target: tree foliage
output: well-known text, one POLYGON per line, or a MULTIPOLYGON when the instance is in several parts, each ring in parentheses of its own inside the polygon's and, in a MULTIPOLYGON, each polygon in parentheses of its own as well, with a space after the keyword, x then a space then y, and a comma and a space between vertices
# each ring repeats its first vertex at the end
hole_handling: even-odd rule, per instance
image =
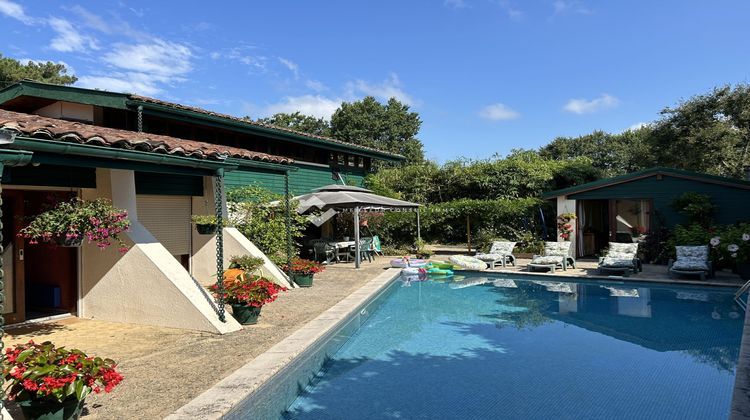
POLYGON ((359 101, 342 103, 340 108, 335 111, 331 119, 331 135, 340 140, 389 152, 400 154, 406 157, 408 163, 417 163, 424 160, 423 145, 417 137, 422 122, 417 112, 411 112, 409 106, 404 104, 392 97, 384 106, 373 97, 369 96, 359 101))
POLYGON ((75 83, 78 79, 73 75, 69 75, 66 65, 50 62, 40 63, 29 61, 25 64, 13 58, 3 57, 0 53, 0 89, 24 79, 28 79, 48 83, 64 85, 69 85, 75 83))
POLYGON ((329 123, 324 119, 306 115, 298 112, 292 113, 277 113, 270 117, 260 118, 254 121, 263 124, 268 124, 300 131, 311 134, 322 136, 331 136, 331 129, 329 123))

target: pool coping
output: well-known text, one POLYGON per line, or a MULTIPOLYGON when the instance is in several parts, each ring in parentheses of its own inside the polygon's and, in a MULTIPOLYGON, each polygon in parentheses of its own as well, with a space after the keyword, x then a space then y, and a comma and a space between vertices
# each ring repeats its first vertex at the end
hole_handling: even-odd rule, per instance
POLYGON ((170 420, 205 419, 219 419, 229 414, 249 398, 293 361, 315 347, 322 340, 326 339, 357 312, 360 308, 382 292, 396 279, 401 272, 400 268, 390 268, 380 274, 290 335, 232 373, 176 411, 165 418, 170 420))

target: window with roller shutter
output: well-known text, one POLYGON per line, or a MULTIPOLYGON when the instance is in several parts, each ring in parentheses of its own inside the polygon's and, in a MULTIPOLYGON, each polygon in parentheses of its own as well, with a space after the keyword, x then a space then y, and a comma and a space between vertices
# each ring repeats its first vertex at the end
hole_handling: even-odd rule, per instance
POLYGON ((191 251, 191 197, 185 196, 143 195, 137 195, 137 203, 138 219, 171 254, 177 256, 189 255, 191 251))

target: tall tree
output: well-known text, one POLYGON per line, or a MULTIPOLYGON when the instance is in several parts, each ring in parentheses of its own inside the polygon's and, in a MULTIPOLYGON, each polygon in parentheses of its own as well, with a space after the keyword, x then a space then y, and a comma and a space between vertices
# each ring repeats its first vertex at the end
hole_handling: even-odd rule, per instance
POLYGON ((741 84, 734 87, 728 86, 717 88, 709 93, 695 96, 680 103, 675 108, 667 108, 662 111, 663 118, 656 124, 654 135, 650 138, 652 151, 661 165, 687 169, 731 177, 741 177, 745 166, 750 165, 750 85, 741 84))
POLYGON ((329 123, 324 119, 303 114, 298 111, 293 113, 277 113, 270 117, 260 118, 254 121, 263 124, 268 124, 300 131, 311 134, 323 136, 331 136, 331 129, 329 123))
POLYGON ((4 57, 0 53, 0 89, 24 79, 29 79, 42 82, 64 85, 69 85, 75 83, 78 79, 73 75, 67 74, 68 70, 65 65, 51 62, 41 63, 30 61, 24 64, 18 60, 8 57, 4 57))
POLYGON ((409 106, 391 98, 384 106, 373 97, 369 96, 361 100, 349 103, 345 102, 334 113, 331 119, 331 134, 334 138, 360 145, 372 147, 382 150, 403 155, 407 158, 407 163, 418 163, 424 160, 423 144, 417 137, 422 122, 417 112, 411 112, 409 106))

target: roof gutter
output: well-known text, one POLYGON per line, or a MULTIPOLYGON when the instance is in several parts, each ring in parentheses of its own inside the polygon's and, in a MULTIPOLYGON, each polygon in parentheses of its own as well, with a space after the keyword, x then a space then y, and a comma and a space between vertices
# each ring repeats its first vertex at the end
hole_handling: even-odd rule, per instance
POLYGON ((290 141, 301 144, 306 144, 315 143, 319 145, 324 145, 330 149, 350 153, 355 152, 361 155, 389 161, 402 161, 407 159, 403 156, 372 150, 359 148, 356 145, 348 146, 320 139, 260 126, 245 124, 235 121, 228 120, 224 118, 200 113, 188 110, 175 108, 143 101, 135 100, 128 100, 126 104, 137 107, 140 106, 146 111, 151 110, 151 114, 157 114, 163 116, 174 118, 174 114, 180 114, 194 118, 210 121, 222 126, 231 126, 254 132, 260 132, 278 139, 290 141))
POLYGON ((116 149, 109 147, 64 142, 52 140, 46 140, 17 136, 10 148, 64 155, 70 155, 99 158, 145 163, 160 165, 175 166, 214 171, 220 168, 227 170, 232 170, 238 168, 234 164, 223 161, 214 161, 171 155, 159 154, 135 150, 116 149))
POLYGON ((297 171, 299 169, 296 167, 291 165, 287 165, 264 162, 251 160, 241 159, 231 157, 226 159, 226 163, 236 166, 237 169, 262 169, 276 172, 280 172, 285 173, 297 171))

